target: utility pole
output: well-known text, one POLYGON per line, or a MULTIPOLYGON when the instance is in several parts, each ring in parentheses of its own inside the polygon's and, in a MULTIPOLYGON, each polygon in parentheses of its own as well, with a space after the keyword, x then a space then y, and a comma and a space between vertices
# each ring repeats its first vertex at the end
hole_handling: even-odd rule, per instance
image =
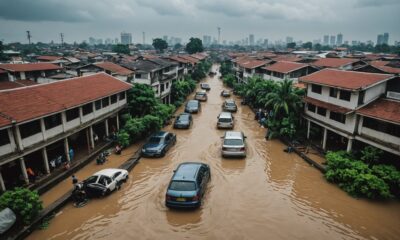
POLYGON ((145 32, 142 32, 143 42, 143 46, 145 43, 145 32))
POLYGON ((61 46, 65 45, 64 44, 64 34, 62 33, 60 33, 61 42, 61 46))
POLYGON ((218 44, 220 44, 220 41, 221 29, 220 27, 217 27, 218 31, 218 44))
POLYGON ((29 45, 31 44, 31 37, 32 37, 29 30, 27 32, 26 30, 27 36, 27 37, 29 45))

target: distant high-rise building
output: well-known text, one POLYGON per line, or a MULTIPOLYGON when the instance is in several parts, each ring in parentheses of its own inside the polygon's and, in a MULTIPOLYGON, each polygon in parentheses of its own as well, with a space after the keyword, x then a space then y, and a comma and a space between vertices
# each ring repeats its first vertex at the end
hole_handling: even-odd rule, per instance
POLYGON ((336 40, 335 42, 336 38, 334 35, 331 35, 330 38, 330 45, 333 46, 336 44, 336 40))
POLYGON ((337 35, 336 44, 338 46, 339 46, 343 44, 343 35, 344 34, 340 33, 337 35))
POLYGON ((164 41, 168 42, 168 36, 166 35, 164 35, 163 38, 164 41))
POLYGON ((249 34, 249 39, 248 37, 249 41, 249 45, 254 46, 254 34, 249 34))
POLYGON ((352 40, 352 46, 356 46, 360 44, 359 43, 357 40, 352 40))
POLYGON ((388 46, 389 42, 389 33, 384 33, 383 36, 383 44, 387 44, 388 46))
POLYGON ((293 37, 291 37, 287 36, 286 39, 286 43, 290 43, 294 42, 293 37))
POLYGON ((379 45, 383 44, 383 38, 384 38, 383 34, 378 34, 377 39, 377 45, 379 45))
POLYGON ((122 32, 121 35, 121 44, 132 44, 132 34, 130 33, 122 32))
POLYGON ((374 42, 370 40, 369 39, 366 43, 368 44, 366 45, 372 45, 373 47, 374 43, 374 42))
POLYGON ((323 44, 325 45, 329 45, 329 35, 324 35, 323 40, 323 44))
POLYGON ((95 45, 96 43, 96 39, 92 37, 89 37, 89 45, 95 45))
POLYGON ((211 45, 212 41, 211 43, 212 39, 211 36, 205 35, 203 37, 203 45, 207 46, 211 45))
POLYGON ((117 44, 119 43, 119 39, 117 38, 115 38, 114 43, 117 44))
POLYGON ((264 39, 264 44, 263 42, 264 47, 268 47, 268 39, 264 39))

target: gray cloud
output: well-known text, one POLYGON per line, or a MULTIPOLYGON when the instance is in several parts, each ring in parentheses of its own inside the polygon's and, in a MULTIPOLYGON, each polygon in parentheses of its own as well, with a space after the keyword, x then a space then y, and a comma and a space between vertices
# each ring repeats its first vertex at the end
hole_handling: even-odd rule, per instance
POLYGON ((400 1, 398 0, 358 0, 355 2, 355 6, 358 7, 379 7, 389 5, 400 4, 400 1))

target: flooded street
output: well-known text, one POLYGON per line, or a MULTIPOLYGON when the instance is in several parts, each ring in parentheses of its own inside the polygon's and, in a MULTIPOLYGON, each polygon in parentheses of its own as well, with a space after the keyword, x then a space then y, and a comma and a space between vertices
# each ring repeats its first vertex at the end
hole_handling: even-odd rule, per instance
MULTIPOLYGON (((264 140, 265 129, 261 128, 254 119, 254 115, 247 106, 240 106, 240 100, 236 99, 239 109, 235 116, 235 130, 243 131, 247 137, 247 157, 243 159, 222 159, 220 151, 221 141, 224 131, 216 128, 217 115, 221 112, 221 105, 224 99, 219 95, 223 88, 222 81, 215 77, 206 80, 211 86, 207 102, 202 102, 202 112, 193 115, 194 121, 192 128, 188 130, 174 130, 171 125, 164 129, 177 134, 177 144, 169 150, 165 157, 157 159, 143 158, 130 173, 130 178, 121 189, 102 199, 94 199, 82 208, 75 208, 70 204, 63 208, 51 221, 48 229, 34 231, 27 239, 262 239, 397 239, 400 234, 400 202, 378 203, 352 198, 334 185, 327 183, 320 172, 306 163, 294 153, 290 154, 283 152, 285 146, 277 140, 269 141, 264 140), (201 207, 193 211, 179 211, 166 208, 164 202, 167 185, 177 164, 187 161, 200 161, 209 164, 211 168, 211 180, 201 207)), ((184 110, 181 106, 176 115, 184 110)), ((47 200, 55 197, 46 196, 47 200)), ((81 173, 80 180, 84 177, 81 173)))

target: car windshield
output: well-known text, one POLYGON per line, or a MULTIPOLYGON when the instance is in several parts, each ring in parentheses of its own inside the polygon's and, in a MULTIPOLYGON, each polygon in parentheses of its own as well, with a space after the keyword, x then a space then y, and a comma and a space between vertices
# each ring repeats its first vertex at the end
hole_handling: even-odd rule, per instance
POLYGON ((239 139, 225 139, 224 141, 224 145, 239 146, 243 145, 243 140, 239 139))
POLYGON ((97 181, 98 176, 92 176, 90 177, 85 181, 87 184, 94 183, 97 181))
POLYGON ((172 181, 169 188, 170 190, 181 191, 193 191, 197 188, 196 187, 194 182, 186 181, 172 181))
POLYGON ((207 84, 202 84, 203 87, 209 87, 209 85, 207 84))
POLYGON ((190 101, 187 103, 188 108, 189 107, 197 107, 198 104, 196 103, 198 102, 190 101))
POLYGON ((205 96, 207 94, 203 93, 196 93, 197 96, 205 96))
POLYGON ((219 118, 219 122, 227 123, 232 121, 231 120, 230 118, 229 118, 219 118))
POLYGON ((189 119, 189 115, 180 115, 178 118, 178 120, 183 121, 188 121, 189 119))
POLYGON ((149 139, 149 143, 152 143, 157 144, 161 142, 162 138, 160 137, 156 137, 154 136, 149 139))
POLYGON ((226 102, 226 105, 229 106, 235 106, 235 103, 233 102, 226 102))

